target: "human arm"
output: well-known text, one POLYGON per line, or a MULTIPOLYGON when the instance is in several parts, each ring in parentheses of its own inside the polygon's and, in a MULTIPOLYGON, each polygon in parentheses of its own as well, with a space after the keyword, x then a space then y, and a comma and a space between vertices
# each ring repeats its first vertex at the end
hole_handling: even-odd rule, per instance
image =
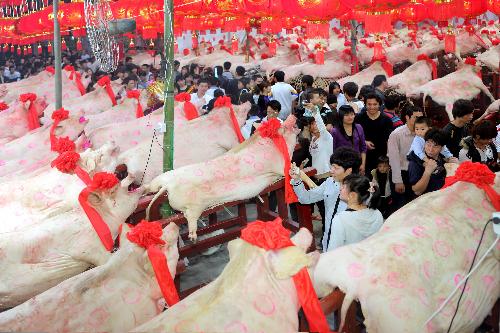
POLYGON ((293 166, 290 169, 290 173, 291 179, 290 183, 293 187, 294 191, 298 198, 301 204, 309 204, 317 202, 323 200, 324 198, 325 184, 328 182, 324 182, 319 186, 312 189, 306 190, 302 181, 300 178, 300 173, 296 173, 294 169, 297 167, 293 166))
POLYGON ((442 151, 441 149, 441 154, 445 157, 445 161, 449 163, 459 163, 459 159, 455 158, 451 152, 450 152, 446 146, 443 146, 442 151))
MULTIPOLYGON (((412 187, 413 192, 418 196, 425 192, 429 184, 430 178, 432 174, 437 167, 437 163, 435 160, 429 159, 428 161, 424 163, 424 170, 422 175, 420 178, 412 187)), ((410 174, 410 179, 412 178, 410 174)))
POLYGON ((419 158, 423 161, 426 156, 424 151, 425 141, 423 138, 416 135, 413 140, 409 151, 409 152, 406 153, 412 152, 419 158))

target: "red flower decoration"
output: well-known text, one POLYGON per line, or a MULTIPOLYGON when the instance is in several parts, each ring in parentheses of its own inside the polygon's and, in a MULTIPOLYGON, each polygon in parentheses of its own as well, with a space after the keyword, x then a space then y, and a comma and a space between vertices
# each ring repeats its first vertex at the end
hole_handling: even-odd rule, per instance
POLYGON ((495 46, 499 45, 500 43, 500 39, 496 38, 497 39, 492 40, 492 44, 495 46))
POLYGON ((314 53, 309 53, 308 56, 309 59, 314 59, 315 57, 314 53))
POLYGON ((431 60, 428 55, 424 54, 420 54, 419 56, 418 54, 417 61, 419 61, 423 60, 427 61, 431 60))
POLYGON ((68 138, 69 137, 66 137, 62 138, 55 138, 52 143, 51 148, 51 150, 60 153, 60 154, 64 152, 70 151, 74 151, 76 148, 75 143, 68 138))
POLYGON ((494 185, 495 175, 485 164, 475 163, 468 161, 461 163, 457 169, 453 177, 448 177, 445 186, 449 186, 447 185, 450 180, 470 182, 479 185, 494 185))
POLYGON ((105 190, 110 189, 117 185, 119 182, 118 178, 113 174, 105 172, 99 172, 95 174, 89 187, 94 190, 105 190))
POLYGON ((175 101, 180 102, 182 102, 191 101, 191 97, 189 93, 182 92, 184 93, 179 93, 179 94, 175 96, 175 101))
POLYGON ((477 62, 477 60, 475 58, 471 57, 467 57, 465 61, 465 64, 472 65, 472 66, 476 66, 477 62))
POLYGON ((291 44, 290 47, 290 49, 294 50, 298 50, 299 49, 299 45, 297 44, 291 44))
POLYGON ((98 80, 97 83, 99 85, 102 87, 103 87, 110 84, 111 82, 110 78, 108 76, 104 76, 98 80))
POLYGON ((224 107, 222 106, 230 107, 232 106, 231 99, 230 97, 226 96, 221 96, 217 98, 214 104, 214 107, 224 107))
POLYGON ((64 67, 64 70, 69 71, 75 71, 75 68, 73 66, 69 65, 68 65, 64 67))
POLYGON ((481 34, 489 34, 489 31, 485 29, 483 29, 482 31, 481 29, 481 34))
POLYGON ((55 167, 60 171, 64 173, 70 173, 74 172, 75 169, 80 158, 80 155, 74 151, 68 151, 61 153, 53 162, 52 160, 51 167, 55 167))
POLYGON ((69 111, 64 109, 64 107, 53 112, 51 118, 55 121, 59 122, 61 121, 69 118, 69 111))
POLYGON ((26 101, 30 101, 32 102, 36 100, 37 96, 36 94, 32 93, 27 93, 20 95, 19 100, 23 103, 28 102, 26 101))
POLYGON ((46 71, 53 75, 55 75, 55 70, 53 66, 47 66, 45 69, 46 71))
POLYGON ((347 46, 345 47, 350 46, 352 45, 352 42, 348 40, 349 41, 345 41, 344 44, 344 46, 347 46))
POLYGON ((127 98, 133 98, 138 99, 140 96, 141 92, 138 90, 132 90, 127 92, 127 98))
POLYGON ((0 102, 0 111, 3 111, 8 109, 9 108, 7 104, 3 102, 0 102))
POLYGON ((347 55, 351 56, 352 55, 352 51, 349 49, 344 49, 342 52, 347 55))
POLYGON ((264 59, 262 60, 267 59, 269 58, 269 55, 265 53, 261 54, 261 59, 264 59))
POLYGON ((360 39, 359 42, 362 44, 367 44, 367 40, 363 38, 364 39, 360 39))
POLYGON ((268 138, 272 138, 270 139, 276 138, 281 135, 277 132, 281 126, 281 124, 279 120, 275 118, 273 118, 262 124, 258 129, 258 131, 261 136, 261 137, 268 138))
POLYGON ((185 56, 186 56, 190 54, 190 50, 186 48, 186 49, 183 50, 184 57, 185 56))
POLYGON ((286 229, 282 226, 282 222, 280 218, 277 218, 273 221, 267 222, 257 221, 249 223, 247 227, 241 231, 241 239, 251 244, 267 250, 275 250, 290 246, 294 246, 290 239, 290 231, 286 229))
POLYGON ((127 233, 128 240, 138 245, 143 248, 147 249, 153 245, 162 245, 166 244, 164 240, 161 237, 163 233, 162 227, 159 222, 150 222, 143 220, 127 233))

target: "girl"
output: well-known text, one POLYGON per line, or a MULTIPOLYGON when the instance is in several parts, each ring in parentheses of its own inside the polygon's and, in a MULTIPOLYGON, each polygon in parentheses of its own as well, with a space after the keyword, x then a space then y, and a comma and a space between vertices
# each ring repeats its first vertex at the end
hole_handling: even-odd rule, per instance
POLYGON ((346 245, 361 241, 375 233, 380 229, 384 221, 382 214, 377 208, 380 200, 380 194, 374 183, 370 183, 367 177, 352 174, 346 177, 343 181, 340 193, 340 199, 347 203, 348 208, 344 211, 337 214, 333 218, 329 245, 327 251, 346 245))
POLYGON ((328 93, 331 94, 335 95, 337 99, 337 103, 338 107, 342 106, 342 105, 346 104, 346 100, 344 95, 342 91, 339 83, 335 82, 331 82, 329 86, 329 89, 328 93))

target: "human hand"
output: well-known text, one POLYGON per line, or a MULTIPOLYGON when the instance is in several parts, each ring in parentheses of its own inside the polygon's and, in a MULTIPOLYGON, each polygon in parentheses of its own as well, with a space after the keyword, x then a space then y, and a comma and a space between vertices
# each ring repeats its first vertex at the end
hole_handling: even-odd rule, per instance
POLYGON ((373 142, 369 141, 365 141, 366 145, 369 150, 371 150, 375 149, 375 146, 373 142))
POLYGON ((450 163, 457 163, 458 165, 459 161, 458 158, 454 157, 451 157, 447 159, 447 162, 450 163))
POLYGON ((436 161, 432 159, 429 159, 428 161, 424 163, 425 168, 424 173, 426 173, 429 175, 431 175, 437 167, 438 166, 436 161))
POLYGON ((365 166, 366 165, 362 164, 359 169, 359 174, 361 175, 365 175, 365 166))
POLYGON ((289 172, 290 177, 295 180, 296 180, 300 179, 300 171, 299 167, 296 166, 295 161, 291 166, 289 172))
POLYGON ((401 194, 405 192, 405 187, 404 183, 396 183, 395 186, 395 190, 396 192, 401 194))

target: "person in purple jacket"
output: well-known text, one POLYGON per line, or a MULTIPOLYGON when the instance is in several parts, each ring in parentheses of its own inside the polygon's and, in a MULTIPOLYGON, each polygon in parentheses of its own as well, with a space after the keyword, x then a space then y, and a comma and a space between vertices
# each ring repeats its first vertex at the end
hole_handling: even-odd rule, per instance
POLYGON ((367 148, 363 129, 361 125, 355 123, 355 110, 349 105, 342 105, 338 111, 338 122, 332 130, 331 132, 333 139, 333 151, 340 147, 349 147, 360 153, 362 158, 362 164, 360 168, 360 173, 364 175, 366 162, 366 154, 367 148))

